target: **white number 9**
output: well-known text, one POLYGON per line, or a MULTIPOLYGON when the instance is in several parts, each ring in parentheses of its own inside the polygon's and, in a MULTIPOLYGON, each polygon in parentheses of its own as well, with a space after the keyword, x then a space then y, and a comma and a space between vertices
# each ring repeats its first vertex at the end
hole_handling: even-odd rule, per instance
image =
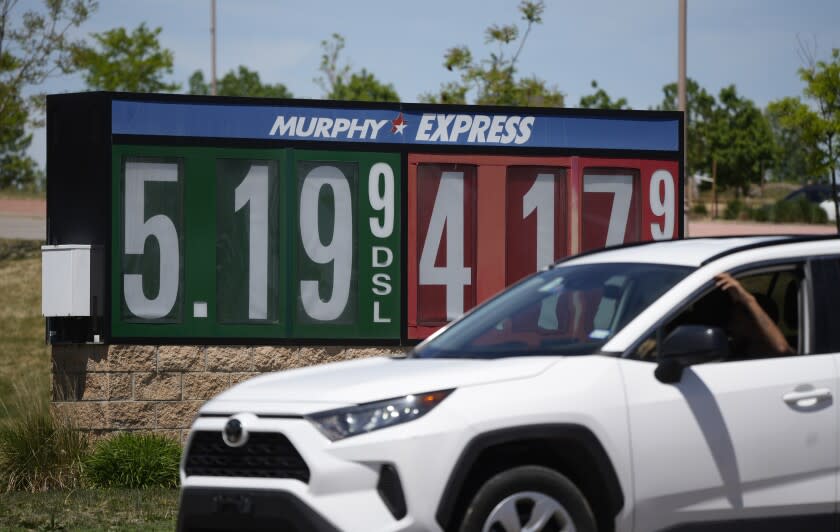
POLYGON ((391 166, 386 163, 379 162, 373 165, 369 173, 368 186, 369 201, 372 208, 377 211, 382 211, 382 219, 375 217, 369 217, 370 228, 373 235, 378 238, 387 238, 392 234, 394 219, 394 174, 391 166))
POLYGON ((654 240, 658 240, 669 239, 673 237, 675 217, 674 209, 675 199, 674 180, 672 174, 666 170, 660 169, 653 173, 651 180, 649 197, 651 210, 654 216, 660 217, 664 216, 664 220, 661 224, 655 222, 650 224, 651 233, 654 240), (664 194, 660 193, 660 184, 664 184, 664 194))
POLYGON ((338 168, 331 166, 320 166, 311 170, 303 180, 300 201, 300 213, 299 218, 301 239, 305 253, 313 262, 323 265, 333 263, 332 295, 326 301, 319 298, 319 280, 300 280, 300 287, 302 304, 307 315, 319 321, 332 321, 341 316, 347 305, 350 293, 353 255, 353 245, 351 191, 347 179, 338 168), (334 223, 332 240, 328 244, 324 244, 319 233, 319 196, 321 189, 326 186, 332 189, 334 200, 334 223))

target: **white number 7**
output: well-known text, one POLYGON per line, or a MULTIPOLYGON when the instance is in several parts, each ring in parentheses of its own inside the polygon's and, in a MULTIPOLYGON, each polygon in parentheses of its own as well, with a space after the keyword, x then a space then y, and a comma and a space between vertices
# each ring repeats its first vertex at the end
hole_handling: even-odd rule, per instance
POLYGON ((633 186, 633 177, 629 175, 584 175, 584 192, 599 193, 610 193, 614 195, 610 217, 606 242, 605 246, 619 245, 623 243, 629 217, 633 186))

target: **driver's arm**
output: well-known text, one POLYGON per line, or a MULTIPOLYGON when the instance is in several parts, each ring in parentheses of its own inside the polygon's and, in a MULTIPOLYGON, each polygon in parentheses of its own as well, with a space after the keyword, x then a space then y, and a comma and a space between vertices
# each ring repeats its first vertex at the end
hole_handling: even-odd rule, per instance
POLYGON ((714 277, 717 287, 729 294, 735 304, 743 305, 751 315, 756 323, 758 331, 765 343, 769 347, 773 354, 782 355, 789 355, 795 353, 778 327, 759 304, 754 296, 745 289, 737 280, 727 273, 722 273, 714 277))

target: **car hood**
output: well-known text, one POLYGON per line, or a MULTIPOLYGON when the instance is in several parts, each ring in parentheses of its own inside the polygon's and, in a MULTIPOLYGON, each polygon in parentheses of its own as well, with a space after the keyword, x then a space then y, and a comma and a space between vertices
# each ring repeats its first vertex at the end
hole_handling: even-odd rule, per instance
POLYGON ((241 383, 222 393, 202 408, 202 412, 253 411, 256 404, 265 410, 268 404, 281 405, 285 413, 303 414, 324 409, 368 402, 406 395, 530 377, 539 374, 558 361, 559 357, 522 357, 487 360, 467 359, 426 359, 374 357, 291 370, 262 375, 241 383))

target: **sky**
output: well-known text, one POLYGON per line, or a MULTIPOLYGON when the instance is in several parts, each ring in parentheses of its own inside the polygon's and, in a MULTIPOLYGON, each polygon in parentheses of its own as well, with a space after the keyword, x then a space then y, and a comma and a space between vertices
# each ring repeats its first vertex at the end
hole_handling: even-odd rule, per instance
MULTIPOLYGON (((497 49, 484 44, 484 29, 493 24, 517 23, 524 29, 517 10, 518 0, 426 0, 411 2, 400 0, 217 0, 217 72, 219 77, 241 64, 259 72, 263 83, 284 83, 296 98, 321 98, 324 91, 315 83, 322 51, 321 42, 337 32, 347 39, 342 58, 355 70, 366 68, 381 81, 393 84, 402 101, 412 102, 458 76, 442 67, 445 50, 456 45, 468 45, 476 58, 484 58, 497 49)), ((624 97, 634 109, 649 109, 662 101, 662 85, 676 81, 678 64, 678 0, 547 0, 542 24, 533 28, 517 63, 521 76, 535 75, 565 93, 567 107, 576 107, 581 96, 592 92, 590 84, 593 79, 614 98, 624 97)), ((712 94, 731 84, 761 107, 778 98, 801 95, 803 86, 796 71, 803 65, 799 42, 815 47, 817 59, 828 59, 832 48, 840 48, 840 0, 688 0, 687 29, 687 74, 712 94)), ((76 38, 122 26, 131 31, 144 21, 151 28, 161 27, 160 43, 174 52, 174 73, 166 80, 180 83, 186 91, 188 77, 198 69, 210 80, 210 0, 99 0, 99 9, 79 28, 76 38)), ((85 85, 80 75, 56 77, 31 90, 49 93, 84 91, 85 85)), ((36 130, 30 152, 43 168, 46 157, 44 130, 36 130)), ((18 15, 41 4, 39 0, 21 0, 16 7, 18 15)))

